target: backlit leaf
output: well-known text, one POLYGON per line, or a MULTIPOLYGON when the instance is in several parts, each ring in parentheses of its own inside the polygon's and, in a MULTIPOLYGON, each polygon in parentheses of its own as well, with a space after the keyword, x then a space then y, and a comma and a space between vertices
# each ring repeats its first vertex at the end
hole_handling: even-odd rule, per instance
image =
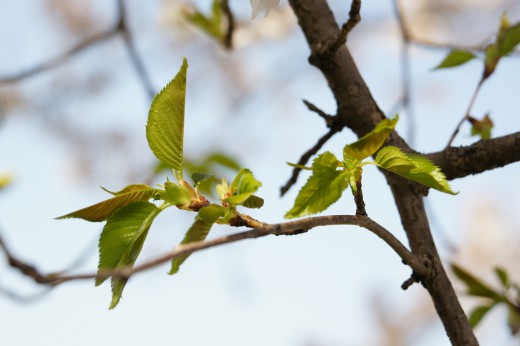
POLYGON ((509 277, 507 273, 503 268, 497 267, 494 270, 495 273, 504 288, 509 288, 509 277))
POLYGON ((115 195, 115 197, 59 217, 55 219, 78 218, 93 222, 98 222, 106 220, 117 210, 131 203, 142 201, 147 201, 158 194, 157 190, 150 187, 144 184, 134 184, 126 187, 118 192, 109 192, 115 195))
POLYGON ((416 182, 443 192, 451 194, 455 194, 449 185, 443 172, 435 165, 425 157, 417 154, 405 154, 398 147, 388 146, 381 149, 378 153, 375 160, 375 164, 380 167, 400 175, 416 182))
POLYGON ((225 202, 232 205, 241 205, 248 199, 262 186, 261 182, 255 179, 252 172, 248 169, 242 169, 237 175, 231 185, 233 195, 225 199, 225 202))
POLYGON ((312 166, 313 172, 311 176, 306 183, 301 189, 295 201, 293 208, 286 213, 285 218, 295 218, 318 213, 326 209, 340 198, 343 192, 348 186, 349 173, 337 170, 339 162, 335 156, 329 152, 325 152, 314 159, 312 166))
POLYGON ((435 67, 434 70, 446 68, 450 68, 459 66, 477 57, 472 53, 468 51, 462 50, 452 50, 443 60, 440 64, 435 67))
POLYGON ((485 60, 484 58, 485 64, 483 79, 484 79, 488 78, 495 70, 499 60, 500 60, 500 56, 498 52, 498 49, 496 44, 491 44, 486 47, 484 54, 485 52, 485 60))
POLYGON ((178 207, 183 207, 189 205, 191 198, 190 194, 184 189, 180 186, 170 181, 166 181, 164 185, 164 192, 161 192, 161 198, 165 201, 169 203, 178 207))
MULTIPOLYGON (((108 219, 107 223, 103 229, 99 242, 99 260, 98 271, 127 268, 132 268, 141 250, 150 227, 155 217, 160 213, 161 209, 157 208, 154 204, 147 202, 137 202, 128 205, 118 210, 108 219)), ((119 278, 112 278, 112 291, 113 297, 110 305, 110 309, 114 308, 118 303, 127 280, 119 278)), ((106 279, 97 279, 96 286, 104 282, 106 279)))
POLYGON ((183 146, 186 82, 186 76, 188 65, 184 57, 183 63, 176 77, 161 90, 155 97, 150 108, 146 129, 146 136, 150 147, 156 157, 166 165, 173 169, 178 178, 182 178, 183 146))
MULTIPOLYGON (((226 213, 226 208, 215 204, 212 204, 199 210, 195 221, 186 233, 181 245, 193 242, 205 240, 213 224, 226 213)), ((172 266, 169 274, 173 275, 178 272, 180 266, 191 254, 186 254, 177 257, 172 260, 172 266)))
POLYGON ((197 27, 211 36, 218 39, 222 39, 224 35, 224 31, 222 27, 222 23, 221 19, 222 15, 221 11, 220 0, 214 0, 212 7, 212 16, 207 16, 203 14, 197 10, 195 12, 188 15, 187 19, 193 24, 197 27))
POLYGON ((385 119, 378 124, 374 129, 362 137, 357 141, 344 147, 344 156, 349 156, 358 160, 362 160, 372 155, 382 146, 386 139, 393 130, 398 120, 398 115, 396 115, 394 119, 385 119))

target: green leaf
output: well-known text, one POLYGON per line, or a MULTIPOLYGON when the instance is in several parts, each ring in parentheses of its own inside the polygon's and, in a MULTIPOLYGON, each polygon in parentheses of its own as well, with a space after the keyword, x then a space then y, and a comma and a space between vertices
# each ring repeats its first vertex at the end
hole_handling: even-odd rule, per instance
POLYGON ((512 334, 515 335, 520 331, 520 307, 510 304, 507 306, 509 307, 508 312, 508 325, 510 329, 512 334))
POLYGON ((229 197, 224 200, 227 203, 231 205, 240 205, 244 203, 262 186, 261 182, 255 179, 252 172, 248 169, 242 169, 237 175, 231 185, 231 188, 233 192, 232 196, 229 197))
POLYGON ((93 222, 100 222, 106 220, 117 210, 135 202, 143 201, 147 201, 153 197, 157 196, 158 191, 144 184, 134 184, 126 187, 118 192, 111 192, 105 189, 104 190, 115 195, 115 197, 65 215, 56 218, 56 219, 79 218, 93 222))
POLYGON ((500 56, 505 56, 512 52, 515 48, 520 42, 520 23, 518 23, 513 26, 507 29, 504 34, 502 40, 498 40, 498 52, 500 56))
POLYGON ((208 164, 211 163, 215 163, 233 170, 238 171, 239 171, 241 166, 240 165, 237 161, 237 160, 231 157, 230 156, 220 152, 214 152, 209 155, 208 156, 205 160, 208 164))
POLYGON ((184 124, 186 81, 186 77, 188 65, 185 57, 180 70, 174 79, 169 83, 155 96, 150 109, 146 129, 146 136, 150 147, 156 157, 166 165, 172 168, 178 178, 182 179, 183 147, 184 124))
POLYGON ((394 119, 385 119, 378 124, 375 128, 357 141, 344 147, 344 156, 349 156, 358 160, 362 160, 374 154, 383 144, 394 128, 398 120, 398 115, 396 115, 394 119))
POLYGON ((490 76, 495 70, 498 63, 500 59, 500 54, 499 56, 497 45, 495 44, 491 44, 486 47, 485 52, 485 65, 484 72, 482 78, 484 80, 490 76))
POLYGON ((249 198, 244 201, 242 205, 247 208, 251 208, 256 209, 261 208, 264 204, 264 200, 261 198, 255 195, 251 195, 249 198))
POLYGON ((439 65, 438 65, 433 69, 436 70, 446 68, 450 68, 459 66, 477 57, 472 53, 468 51, 464 50, 451 50, 448 54, 439 65))
POLYGON ((214 177, 214 175, 212 174, 204 173, 200 172, 196 172, 192 174, 191 177, 194 183, 195 188, 196 187, 201 183, 205 181, 214 177))
MULTIPOLYGON (((141 250, 154 218, 163 210, 148 202, 137 202, 128 205, 118 210, 108 219, 107 223, 103 229, 99 242, 99 260, 98 271, 127 268, 132 268, 141 250)), ((127 280, 119 278, 112 278, 112 291, 113 297, 110 305, 110 309, 114 308, 118 303, 127 280)), ((96 287, 106 280, 104 279, 96 279, 96 287)))
POLYGON ((191 196, 185 189, 178 185, 170 181, 164 182, 164 192, 161 193, 161 198, 165 201, 169 203, 178 207, 184 207, 190 204, 191 200, 191 196))
POLYGON ((473 309, 468 318, 470 324, 472 328, 475 328, 478 324, 483 318, 496 304, 492 303, 493 304, 487 305, 479 306, 474 309, 473 309))
MULTIPOLYGON (((196 220, 186 233, 184 238, 180 245, 182 245, 193 242, 205 240, 213 224, 226 213, 226 208, 215 204, 210 205, 200 209, 197 215, 196 220)), ((172 266, 169 274, 173 275, 178 272, 180 265, 192 254, 187 254, 176 257, 172 261, 172 266)))
POLYGON ((313 168, 302 165, 289 162, 285 162, 288 163, 286 164, 292 167, 301 169, 302 170, 313 170, 311 169, 313 168))
POLYGON ((455 275, 466 285, 467 289, 467 294, 473 296, 489 298, 495 302, 499 302, 504 300, 503 296, 494 290, 490 288, 485 284, 474 276, 456 264, 452 264, 451 268, 455 275))
POLYGON ((343 192, 349 185, 348 181, 349 173, 337 170, 339 162, 335 156, 329 152, 325 152, 314 159, 312 166, 313 172, 311 176, 306 183, 301 189, 295 201, 293 208, 286 213, 285 218, 295 218, 318 213, 326 209, 340 198, 343 192))
POLYGON ((472 124, 471 132, 471 136, 480 136, 482 140, 486 140, 491 138, 491 131, 494 126, 493 122, 490 118, 489 115, 486 114, 482 120, 474 119, 475 118, 470 118, 470 120, 472 124))
POLYGON ((220 4, 220 0, 214 0, 212 7, 212 17, 206 16, 197 10, 191 14, 187 17, 188 21, 189 21, 197 27, 211 36, 218 39, 223 39, 224 33, 221 23, 222 23, 221 18, 222 17, 220 4))
POLYGON ((425 157, 417 154, 405 154, 398 147, 389 146, 381 149, 378 153, 375 160, 375 164, 380 167, 400 175, 406 178, 439 191, 455 195, 448 183, 444 174, 440 169, 425 157))
POLYGON ((507 289, 507 287, 508 289, 510 284, 509 280, 509 277, 507 273, 503 268, 497 267, 494 270, 495 273, 497 277, 500 281, 503 287, 507 289))

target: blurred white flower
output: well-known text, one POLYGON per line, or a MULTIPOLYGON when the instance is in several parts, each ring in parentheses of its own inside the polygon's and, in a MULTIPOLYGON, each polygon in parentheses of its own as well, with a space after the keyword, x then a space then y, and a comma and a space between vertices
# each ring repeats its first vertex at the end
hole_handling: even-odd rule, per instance
POLYGON ((265 12, 265 16, 268 16, 267 15, 271 9, 279 5, 279 0, 250 0, 250 1, 252 8, 252 16, 253 20, 259 13, 265 12))

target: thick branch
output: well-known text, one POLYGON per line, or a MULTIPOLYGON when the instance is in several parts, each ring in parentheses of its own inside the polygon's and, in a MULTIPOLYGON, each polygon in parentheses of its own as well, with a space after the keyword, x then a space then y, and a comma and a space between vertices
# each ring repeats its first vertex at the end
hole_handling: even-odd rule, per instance
MULTIPOLYGON (((371 95, 346 47, 342 46, 335 54, 323 54, 323 47, 337 36, 339 29, 326 0, 289 0, 311 49, 310 62, 322 71, 338 104, 338 114, 346 126, 352 129, 358 136, 363 136, 385 117, 371 95)), ((432 262, 434 273, 422 282, 430 294, 438 314, 453 345, 479 345, 448 278, 443 268, 432 237, 422 199, 422 194, 415 185, 391 173, 386 173, 385 177, 390 185, 413 253, 432 262)), ((394 130, 387 143, 398 147, 408 153, 411 149, 394 130)))
POLYGON ((461 147, 449 147, 440 152, 428 154, 429 159, 436 163, 446 175, 449 180, 460 178, 470 175, 481 173, 485 171, 505 166, 505 165, 520 161, 520 131, 512 134, 487 140, 481 140, 469 146, 461 147))

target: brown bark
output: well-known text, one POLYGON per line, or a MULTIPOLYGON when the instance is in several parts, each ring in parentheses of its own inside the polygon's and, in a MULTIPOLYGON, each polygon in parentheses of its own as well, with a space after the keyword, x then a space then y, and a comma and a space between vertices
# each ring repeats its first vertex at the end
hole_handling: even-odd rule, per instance
MULTIPOLYGON (((289 0, 311 50, 310 63, 319 68, 325 77, 337 103, 337 117, 360 137, 368 132, 385 117, 372 97, 347 48, 343 45, 336 51, 329 49, 336 40, 340 30, 326 1, 322 0, 289 0)), ((392 190, 397 207, 413 253, 427 262, 431 267, 430 273, 421 279, 423 286, 428 290, 438 314, 453 345, 479 345, 449 280, 443 268, 432 237, 423 202, 423 196, 427 190, 390 173, 385 173, 386 178, 392 190)), ((388 144, 396 146, 407 152, 412 150, 395 131, 388 140, 388 144)))

